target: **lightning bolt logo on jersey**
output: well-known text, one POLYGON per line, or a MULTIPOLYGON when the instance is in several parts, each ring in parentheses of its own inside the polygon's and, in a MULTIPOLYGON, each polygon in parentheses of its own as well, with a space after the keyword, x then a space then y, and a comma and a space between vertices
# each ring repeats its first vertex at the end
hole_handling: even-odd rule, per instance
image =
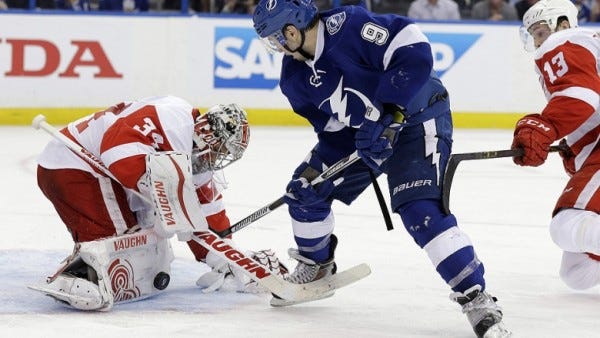
POLYGON ((320 110, 328 111, 340 122, 349 127, 359 127, 363 120, 358 118, 361 114, 355 114, 355 119, 351 120, 353 114, 348 114, 348 100, 354 101, 358 100, 361 102, 356 102, 354 106, 363 107, 362 111, 365 112, 374 107, 373 103, 363 94, 359 91, 351 88, 343 88, 343 76, 342 76, 334 92, 318 106, 320 110))
POLYGON ((448 111, 449 104, 438 107, 430 107, 431 98, 436 94, 445 92, 445 89, 432 70, 433 59, 427 38, 408 19, 400 17, 372 16, 367 12, 345 7, 321 13, 323 18, 320 24, 314 60, 305 62, 296 61, 290 56, 284 57, 280 85, 283 92, 288 98, 295 112, 307 118, 320 132, 331 125, 332 119, 348 127, 356 128, 360 126, 367 110, 383 111, 383 103, 392 103, 406 108, 407 122, 419 123, 448 111), (401 62, 391 60, 397 55, 402 55, 401 62), (351 53, 338 53, 340 49, 351 53), (412 61, 411 54, 417 60, 427 61, 412 61), (307 104, 307 97, 311 104, 307 104))
MULTIPOLYGON (((289 100, 295 112, 309 120, 319 135, 319 151, 322 156, 333 161, 347 155, 355 150, 353 134, 362 124, 367 114, 372 115, 368 118, 375 121, 384 114, 402 115, 404 128, 417 127, 425 134, 419 144, 401 145, 426 160, 421 164, 402 169, 403 174, 394 174, 390 181, 394 207, 410 196, 424 189, 438 189, 445 164, 445 155, 450 149, 440 145, 439 138, 451 138, 451 120, 449 116, 450 109, 446 90, 433 70, 433 55, 429 41, 410 19, 398 16, 377 15, 356 7, 348 6, 321 13, 314 59, 303 62, 296 60, 291 56, 283 56, 280 84, 283 93, 289 100), (434 118, 448 115, 443 121, 435 122, 434 118), (417 184, 413 182, 430 182, 427 184, 417 184), (340 132, 350 136, 341 137, 340 132)), ((405 140, 412 142, 409 136, 405 140)))

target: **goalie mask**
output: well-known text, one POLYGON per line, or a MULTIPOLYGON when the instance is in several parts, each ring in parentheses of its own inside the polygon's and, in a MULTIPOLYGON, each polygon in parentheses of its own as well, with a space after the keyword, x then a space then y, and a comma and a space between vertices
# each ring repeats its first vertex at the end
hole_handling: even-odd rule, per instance
POLYGON ((209 171, 220 170, 241 158, 248 145, 250 133, 246 112, 236 104, 223 105, 219 104, 211 108, 205 113, 201 115, 196 119, 193 136, 194 143, 194 149, 192 155, 192 161, 194 174, 209 171))
POLYGON ((556 32, 560 18, 567 18, 571 28, 578 27, 578 11, 574 4, 569 0, 540 0, 527 10, 523 17, 523 24, 520 29, 521 38, 526 51, 533 51, 551 34, 556 32))

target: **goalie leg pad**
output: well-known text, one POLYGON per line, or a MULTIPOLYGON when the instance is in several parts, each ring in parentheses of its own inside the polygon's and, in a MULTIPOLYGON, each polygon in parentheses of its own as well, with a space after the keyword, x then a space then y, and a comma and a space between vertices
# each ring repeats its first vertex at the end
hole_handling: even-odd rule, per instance
POLYGON ((140 300, 156 294, 165 289, 169 282, 170 264, 174 257, 169 241, 159 236, 151 229, 145 229, 138 232, 79 244, 79 249, 71 263, 64 267, 53 277, 48 280, 48 284, 44 286, 31 288, 42 292, 75 308, 83 310, 98 310, 107 311, 116 303, 121 303, 140 300))
POLYGON ((78 243, 70 256, 65 259, 64 263, 53 276, 48 277, 47 283, 43 285, 29 286, 29 288, 43 293, 68 306, 81 310, 90 310, 107 311, 111 309, 114 303, 114 297, 107 287, 106 283, 99 279, 94 267, 83 258, 81 252, 81 244, 78 243))
POLYGON ((167 239, 157 235, 152 229, 145 229, 138 232, 94 242, 82 243, 82 256, 85 260, 85 254, 89 252, 88 261, 96 259, 97 271, 100 279, 106 284, 106 288, 110 290, 114 298, 115 303, 139 300, 153 295, 165 289, 163 276, 170 273, 170 264, 174 258, 171 246, 167 239), (84 244, 90 243, 89 251, 84 251, 84 244))

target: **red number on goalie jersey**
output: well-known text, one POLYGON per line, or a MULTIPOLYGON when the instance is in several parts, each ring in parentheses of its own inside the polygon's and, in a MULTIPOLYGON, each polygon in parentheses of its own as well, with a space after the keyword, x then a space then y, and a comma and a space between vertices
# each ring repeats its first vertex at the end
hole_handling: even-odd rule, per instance
POLYGON ((145 154, 155 151, 170 151, 174 149, 167 139, 162 127, 161 122, 157 113, 155 106, 147 105, 130 113, 125 117, 118 119, 104 132, 100 149, 101 156, 109 151, 111 152, 110 161, 106 163, 109 169, 119 180, 125 186, 131 188, 135 188, 138 180, 145 171, 145 154))
POLYGON ((76 126, 77 132, 81 133, 89 127, 89 123, 94 120, 97 120, 103 116, 108 113, 112 113, 113 115, 117 115, 130 106, 130 104, 126 104, 122 102, 112 106, 102 111, 97 112, 92 115, 92 117, 78 123, 76 126))

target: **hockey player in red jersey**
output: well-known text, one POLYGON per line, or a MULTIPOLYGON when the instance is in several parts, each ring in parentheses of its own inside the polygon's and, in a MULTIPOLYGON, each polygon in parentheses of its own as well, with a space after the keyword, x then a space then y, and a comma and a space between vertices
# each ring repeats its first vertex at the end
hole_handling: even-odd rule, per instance
MULTIPOLYGON (((228 228, 230 224, 223 204, 221 192, 224 182, 217 172, 241 158, 248 144, 250 132, 245 111, 236 104, 217 105, 202 114, 183 99, 167 96, 120 103, 68 124, 61 132, 100 160, 115 179, 108 177, 77 155, 58 140, 51 140, 39 157, 37 173, 38 185, 46 197, 51 201, 75 242, 75 249, 54 276, 48 278, 47 284, 33 288, 73 307, 85 310, 109 310, 114 303, 136 300, 151 296, 167 287, 173 253, 167 236, 158 231, 156 209, 131 191, 137 191, 144 197, 152 187, 152 176, 165 168, 157 164, 156 156, 165 156, 174 161, 178 158, 173 154, 183 154, 192 179, 188 180, 191 193, 181 196, 163 196, 168 205, 181 204, 185 210, 195 207, 211 229, 218 232, 228 228)), ((193 241, 187 241, 189 246, 197 260, 208 264, 213 270, 200 277, 197 284, 207 291, 215 291, 229 280, 239 291, 256 290, 256 285, 233 273, 227 264, 193 241)), ((173 177, 173 185, 178 186, 180 173, 166 171, 166 177, 173 177)), ((272 254, 267 250, 256 253, 258 257, 272 254)))
POLYGON ((527 115, 518 121, 515 128, 512 149, 523 148, 523 156, 513 157, 516 164, 524 166, 539 166, 545 162, 551 144, 558 140, 569 149, 561 152, 565 169, 570 178, 556 204, 550 224, 550 233, 553 240, 563 251, 560 273, 562 280, 573 289, 586 289, 600 284, 600 170, 600 78, 598 72, 600 68, 600 38, 597 32, 578 27, 578 9, 568 0, 541 0, 531 7, 524 15, 521 34, 527 50, 535 50, 534 58, 537 72, 548 103, 540 113, 527 115))

